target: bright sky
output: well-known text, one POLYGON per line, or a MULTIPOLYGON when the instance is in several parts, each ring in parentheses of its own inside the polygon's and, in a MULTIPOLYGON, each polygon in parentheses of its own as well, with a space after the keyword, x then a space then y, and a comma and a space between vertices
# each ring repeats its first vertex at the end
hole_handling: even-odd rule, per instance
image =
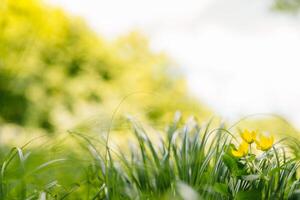
POLYGON ((269 112, 281 114, 291 120, 296 126, 300 127, 300 21, 299 17, 270 12, 270 0, 153 0, 149 1, 143 0, 111 0, 107 1, 93 0, 47 0, 52 3, 62 7, 73 14, 84 17, 91 26, 97 31, 108 38, 113 38, 135 29, 142 30, 150 39, 151 45, 154 50, 167 52, 185 71, 191 92, 198 96, 200 100, 207 104, 226 119, 232 120, 248 114, 269 112))

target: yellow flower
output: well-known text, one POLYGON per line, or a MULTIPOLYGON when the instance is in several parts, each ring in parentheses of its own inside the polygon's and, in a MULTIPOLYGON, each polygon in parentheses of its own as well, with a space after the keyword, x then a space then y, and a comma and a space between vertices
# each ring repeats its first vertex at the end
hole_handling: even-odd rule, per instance
POLYGON ((257 133, 257 131, 248 131, 247 129, 245 130, 240 134, 243 140, 249 144, 253 143, 255 141, 257 133))
POLYGON ((261 135, 260 138, 260 140, 255 140, 256 146, 257 144, 256 148, 259 150, 266 151, 270 149, 273 145, 274 141, 274 137, 273 136, 269 136, 269 137, 261 135))
POLYGON ((243 141, 240 145, 238 149, 237 150, 233 149, 232 150, 231 152, 233 156, 237 157, 239 158, 244 156, 248 154, 249 145, 248 143, 243 141))

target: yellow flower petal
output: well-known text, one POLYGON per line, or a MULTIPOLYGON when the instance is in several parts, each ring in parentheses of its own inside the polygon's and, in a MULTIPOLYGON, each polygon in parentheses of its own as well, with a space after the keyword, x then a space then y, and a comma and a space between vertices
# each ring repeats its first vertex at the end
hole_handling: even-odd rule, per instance
POLYGON ((239 146, 240 147, 236 150, 233 150, 231 151, 233 156, 237 157, 239 158, 247 155, 248 153, 249 148, 249 144, 243 141, 239 146))
POLYGON ((248 152, 249 146, 249 144, 245 142, 242 142, 239 148, 239 150, 243 152, 245 154, 249 153, 248 152))
POLYGON ((259 140, 256 140, 255 142, 257 146, 257 149, 264 151, 266 151, 270 149, 271 148, 272 148, 274 141, 274 137, 272 136, 268 136, 270 137, 262 135, 261 135, 259 140))
POLYGON ((239 158, 243 156, 242 152, 236 150, 232 150, 232 152, 231 152, 233 156, 238 157, 239 158))
POLYGON ((253 143, 255 141, 257 133, 257 131, 250 131, 246 129, 240 134, 243 140, 249 144, 253 143))

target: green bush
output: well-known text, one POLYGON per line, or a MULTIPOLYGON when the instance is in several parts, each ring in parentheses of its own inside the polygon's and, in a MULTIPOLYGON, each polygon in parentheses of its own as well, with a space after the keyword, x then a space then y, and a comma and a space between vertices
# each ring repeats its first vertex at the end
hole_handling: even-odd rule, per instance
POLYGON ((81 19, 69 16, 60 10, 44 4, 36 0, 1 0, 0 6, 0 122, 17 124, 24 127, 28 126, 41 128, 50 132, 64 130, 86 122, 93 124, 94 119, 104 122, 108 120, 113 111, 124 97, 128 96, 121 106, 120 113, 128 113, 139 116, 140 119, 153 124, 159 124, 170 119, 171 115, 178 109, 187 114, 195 114, 202 113, 204 117, 210 112, 193 98, 189 96, 184 78, 174 64, 162 53, 155 53, 150 50, 148 42, 140 33, 133 32, 112 41, 106 41, 91 30, 81 19))

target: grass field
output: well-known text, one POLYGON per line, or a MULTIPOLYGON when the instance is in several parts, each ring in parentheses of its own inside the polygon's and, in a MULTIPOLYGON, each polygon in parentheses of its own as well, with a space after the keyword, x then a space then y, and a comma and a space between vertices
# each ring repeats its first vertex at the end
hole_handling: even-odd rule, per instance
POLYGON ((55 141, 43 138, 36 138, 23 146, 6 151, 7 147, 3 147, 1 153, 0 199, 119 199, 298 199, 300 195, 298 175, 300 142, 294 138, 275 139, 271 136, 262 135, 257 131, 250 131, 244 130, 239 133, 232 131, 233 127, 226 127, 222 124, 218 127, 211 126, 211 121, 201 126, 193 121, 180 126, 178 115, 173 123, 169 125, 165 132, 158 137, 154 137, 152 132, 147 134, 140 124, 132 120, 130 122, 135 140, 129 145, 123 145, 118 148, 111 148, 107 142, 110 138, 101 139, 89 136, 87 134, 70 131, 68 135, 55 141), (41 140, 45 140, 37 145, 32 145, 41 140))

